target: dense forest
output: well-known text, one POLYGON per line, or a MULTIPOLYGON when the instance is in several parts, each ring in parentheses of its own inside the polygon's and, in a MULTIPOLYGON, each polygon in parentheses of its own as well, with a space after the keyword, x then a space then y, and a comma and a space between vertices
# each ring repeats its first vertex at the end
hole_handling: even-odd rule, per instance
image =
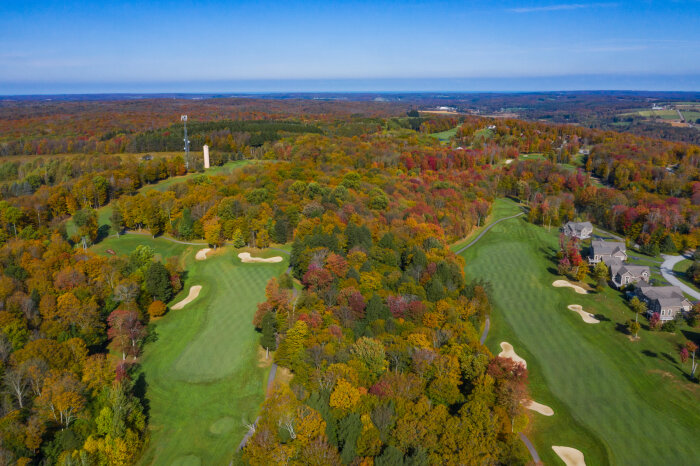
POLYGON ((479 341, 479 331, 490 310, 490 284, 465 280, 462 261, 447 247, 483 224, 496 197, 510 196, 528 206, 528 220, 553 227, 573 219, 587 219, 620 234, 644 251, 693 249, 700 245, 700 146, 574 126, 476 117, 421 117, 401 106, 387 107, 380 103, 213 99, 201 104, 209 112, 191 125, 193 149, 209 143, 214 165, 246 159, 236 171, 207 175, 194 163, 189 177, 162 190, 140 188, 188 172, 182 155, 157 153, 181 150, 180 126, 172 126, 172 115, 187 111, 183 101, 146 102, 102 102, 102 114, 89 102, 2 104, 14 117, 0 117, 4 161, 0 159, 0 362, 4 390, 0 407, 0 462, 24 464, 132 464, 146 439, 147 419, 138 378, 131 380, 142 348, 150 340, 149 320, 165 312, 165 305, 181 288, 182 271, 175 262, 160 263, 150 248, 140 247, 127 257, 102 257, 80 247, 101 240, 97 209, 110 204, 113 230, 143 230, 184 240, 203 239, 212 246, 257 247, 291 243, 291 274, 271 280, 251 324, 260 330, 262 346, 275 351, 275 361, 295 374, 291 384, 277 389, 263 404, 260 423, 241 456, 249 464, 303 461, 320 464, 526 464, 529 456, 516 435, 529 421, 521 402, 528 398, 526 368, 492 354, 479 341), (454 139, 447 145, 429 134, 455 128, 454 139), (291 289, 294 278, 304 287, 298 294, 291 289), (154 152, 145 158, 127 152, 154 152), (54 118, 60 108, 66 118, 54 118))

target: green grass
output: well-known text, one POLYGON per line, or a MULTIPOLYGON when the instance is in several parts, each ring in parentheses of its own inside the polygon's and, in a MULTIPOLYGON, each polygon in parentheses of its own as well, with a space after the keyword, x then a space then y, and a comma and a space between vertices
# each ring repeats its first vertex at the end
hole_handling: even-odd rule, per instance
POLYGON ((679 119, 678 114, 675 110, 645 110, 637 112, 638 115, 649 118, 652 117, 656 117, 662 119, 675 120, 679 119))
POLYGON ((196 246, 166 246, 145 237, 141 243, 154 243, 165 254, 183 253, 187 269, 187 279, 182 292, 171 303, 177 302, 187 295, 190 285, 202 285, 203 289, 197 299, 181 310, 172 311, 154 324, 158 340, 146 345, 139 374, 145 380, 150 419, 150 440, 140 462, 145 465, 198 464, 227 464, 246 431, 242 421, 253 422, 264 397, 264 390, 268 369, 257 366, 258 337, 251 322, 258 303, 264 300, 264 289, 269 278, 281 274, 287 266, 286 261, 278 264, 243 264, 235 257, 233 249, 224 251, 203 261, 194 261, 196 246))
POLYGON ((700 111, 684 111, 682 110, 681 112, 687 122, 690 122, 695 123, 696 120, 700 119, 700 111))
POLYGON ((498 224, 474 246, 463 253, 468 278, 484 278, 493 284, 491 328, 487 342, 488 347, 497 355, 500 351, 499 343, 504 340, 513 344, 515 351, 528 361, 533 400, 552 406, 555 416, 545 417, 533 412, 533 429, 531 437, 545 464, 562 464, 552 450, 551 445, 569 446, 583 451, 587 464, 688 464, 700 455, 700 445, 697 441, 697 427, 700 423, 700 387, 686 379, 687 366, 681 367, 678 356, 678 344, 686 338, 700 340, 699 333, 684 326, 675 334, 642 330, 640 341, 632 342, 620 327, 633 317, 619 293, 608 288, 602 293, 579 295, 566 288, 555 288, 550 285, 556 278, 556 265, 551 259, 557 248, 558 232, 543 229, 518 218, 498 224), (567 309, 568 304, 580 304, 586 310, 602 317, 603 321, 596 325, 585 324, 579 315, 567 309))
POLYGON ((442 143, 446 143, 448 142, 456 135, 458 127, 456 127, 449 130, 444 131, 430 134, 431 137, 436 138, 442 142, 442 143))
POLYGON ((450 249, 453 251, 457 251, 467 244, 487 227, 502 218, 508 217, 516 214, 522 210, 518 203, 510 199, 504 198, 499 198, 494 201, 491 212, 482 226, 477 228, 466 237, 450 245, 450 249))
MULTIPOLYGON (((128 256, 138 245, 148 245, 154 249, 159 259, 164 259, 171 256, 180 256, 184 251, 188 249, 188 246, 173 242, 163 238, 153 238, 149 235, 145 235, 134 233, 127 233, 117 237, 113 235, 105 239, 99 243, 91 247, 91 250, 99 254, 108 255, 107 249, 111 249, 119 255, 124 255, 128 256)), ((194 250, 201 249, 203 246, 190 246, 194 250)))

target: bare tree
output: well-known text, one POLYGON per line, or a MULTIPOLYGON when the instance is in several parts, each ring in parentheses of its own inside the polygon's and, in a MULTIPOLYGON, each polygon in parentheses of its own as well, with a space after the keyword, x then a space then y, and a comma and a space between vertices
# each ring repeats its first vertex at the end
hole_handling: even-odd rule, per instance
POLYGON ((29 384, 27 378, 25 369, 21 367, 19 368, 8 368, 5 373, 3 380, 6 387, 11 394, 17 399, 20 409, 24 408, 24 404, 23 404, 26 392, 29 388, 29 384))

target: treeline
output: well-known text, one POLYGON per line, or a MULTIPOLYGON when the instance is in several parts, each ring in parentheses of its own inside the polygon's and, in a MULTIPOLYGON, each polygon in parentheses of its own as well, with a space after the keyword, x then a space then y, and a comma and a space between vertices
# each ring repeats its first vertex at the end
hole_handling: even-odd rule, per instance
POLYGON ((181 288, 179 272, 174 263, 165 264, 155 261, 153 249, 140 247, 127 258, 107 258, 76 250, 57 234, 43 240, 11 240, 0 247, 0 367, 3 389, 0 399, 0 464, 134 464, 146 438, 146 416, 142 401, 134 395, 136 380, 130 379, 142 345, 149 335, 146 325, 149 318, 147 311, 156 298, 162 304, 181 288))

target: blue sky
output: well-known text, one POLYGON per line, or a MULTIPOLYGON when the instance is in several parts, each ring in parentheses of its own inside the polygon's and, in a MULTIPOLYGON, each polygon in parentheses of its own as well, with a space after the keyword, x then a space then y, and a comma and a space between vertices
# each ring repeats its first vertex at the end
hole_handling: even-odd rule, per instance
POLYGON ((64 1, 4 0, 0 1, 0 93, 205 91, 238 92, 300 90, 499 90, 639 88, 700 90, 700 0, 589 2, 584 0, 524 1, 322 1, 251 2, 245 1, 64 1))

